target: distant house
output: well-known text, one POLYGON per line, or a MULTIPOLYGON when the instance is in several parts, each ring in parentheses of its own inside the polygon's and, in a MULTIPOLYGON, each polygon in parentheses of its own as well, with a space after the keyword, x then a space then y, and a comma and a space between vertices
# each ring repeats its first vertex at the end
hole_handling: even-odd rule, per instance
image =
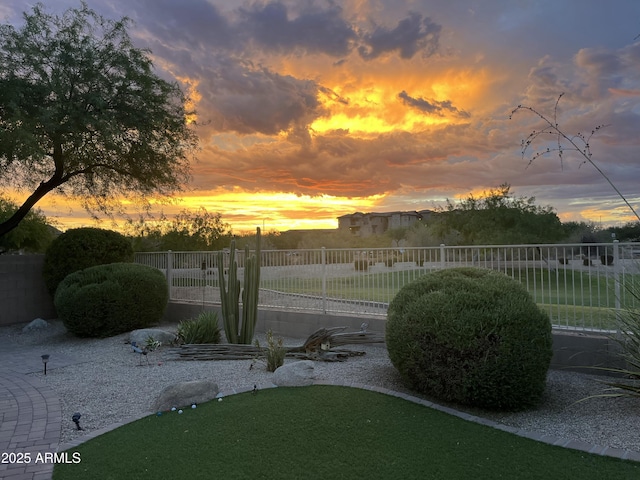
POLYGON ((402 211, 378 213, 374 212, 370 213, 365 213, 357 212, 352 214, 348 214, 338 217, 338 230, 348 231, 354 235, 363 237, 382 234, 391 229, 406 227, 410 226, 417 221, 426 220, 434 213, 430 210, 423 210, 421 211, 402 211))

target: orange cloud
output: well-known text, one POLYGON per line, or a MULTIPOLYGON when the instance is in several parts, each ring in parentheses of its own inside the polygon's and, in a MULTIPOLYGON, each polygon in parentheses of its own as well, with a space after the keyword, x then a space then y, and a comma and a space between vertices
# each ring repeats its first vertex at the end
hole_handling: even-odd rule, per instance
POLYGON ((250 231, 259 226, 269 230, 278 230, 320 228, 337 228, 337 217, 367 206, 373 207, 380 200, 380 196, 360 198, 351 198, 325 195, 314 197, 307 195, 299 195, 264 191, 253 193, 248 193, 236 188, 230 191, 214 190, 183 198, 179 205, 184 208, 194 209, 201 206, 212 212, 222 212, 223 221, 229 223, 236 232, 250 231))

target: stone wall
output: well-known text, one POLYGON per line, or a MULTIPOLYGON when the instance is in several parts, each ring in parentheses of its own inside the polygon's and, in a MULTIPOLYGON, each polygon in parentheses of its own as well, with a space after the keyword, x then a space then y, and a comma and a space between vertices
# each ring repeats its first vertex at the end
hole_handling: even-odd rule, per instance
POLYGON ((29 322, 35 318, 52 319, 56 317, 53 301, 46 288, 42 275, 44 260, 44 255, 0 255, 0 326, 29 322))

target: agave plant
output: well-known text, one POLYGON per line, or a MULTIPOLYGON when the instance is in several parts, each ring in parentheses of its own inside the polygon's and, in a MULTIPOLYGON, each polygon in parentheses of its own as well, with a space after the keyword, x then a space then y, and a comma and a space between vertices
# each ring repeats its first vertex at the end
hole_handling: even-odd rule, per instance
POLYGON ((221 332, 218 323, 218 317, 216 311, 203 311, 195 318, 182 321, 179 323, 176 336, 179 343, 184 344, 201 344, 220 343, 221 337, 221 332))

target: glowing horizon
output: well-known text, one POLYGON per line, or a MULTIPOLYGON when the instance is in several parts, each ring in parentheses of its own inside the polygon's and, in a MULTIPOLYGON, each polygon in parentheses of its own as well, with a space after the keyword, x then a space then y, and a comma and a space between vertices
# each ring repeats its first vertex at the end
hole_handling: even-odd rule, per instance
MULTIPOLYGON (((255 228, 259 227, 265 232, 272 231, 338 229, 338 217, 346 214, 397 211, 396 205, 385 206, 385 196, 377 196, 364 199, 326 196, 314 197, 269 192, 253 193, 232 191, 215 194, 184 197, 168 204, 154 203, 150 212, 152 216, 147 220, 151 222, 162 214, 171 218, 186 209, 194 212, 203 206, 209 213, 219 213, 224 224, 228 224, 233 232, 239 234, 255 232, 255 228)), ((107 218, 96 220, 92 218, 73 201, 54 195, 49 195, 36 205, 54 225, 64 231, 70 228, 93 226, 122 230, 127 218, 135 221, 141 213, 131 202, 123 202, 127 216, 116 215, 113 221, 107 218)), ((562 222, 576 221, 596 224, 602 226, 619 226, 636 220, 627 207, 618 205, 609 210, 609 214, 588 205, 575 212, 564 212, 555 210, 562 222)), ((433 208, 430 202, 399 209, 409 211, 433 208)), ((472 194, 477 198, 483 194, 484 189, 455 196, 452 200, 459 201, 472 194)), ((23 199, 15 195, 9 197, 14 200, 23 199)), ((444 200, 438 205, 445 206, 444 200)))

